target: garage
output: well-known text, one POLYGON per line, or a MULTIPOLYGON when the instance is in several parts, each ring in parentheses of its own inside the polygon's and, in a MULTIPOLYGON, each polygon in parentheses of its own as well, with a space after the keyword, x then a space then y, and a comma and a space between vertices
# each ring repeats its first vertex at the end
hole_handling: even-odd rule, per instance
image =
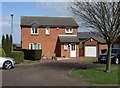
POLYGON ((85 57, 96 57, 97 55, 97 47, 95 46, 85 46, 85 57))

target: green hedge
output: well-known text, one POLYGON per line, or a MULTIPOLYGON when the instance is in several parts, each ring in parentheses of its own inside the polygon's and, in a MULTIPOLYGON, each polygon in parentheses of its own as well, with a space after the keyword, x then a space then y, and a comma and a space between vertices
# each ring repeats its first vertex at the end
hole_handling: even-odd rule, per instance
POLYGON ((0 56, 1 56, 5 57, 6 55, 5 51, 1 48, 0 49, 0 56))
POLYGON ((14 52, 10 52, 9 57, 15 58, 14 59, 16 64, 23 63, 24 59, 24 53, 21 51, 12 51, 14 52))
POLYGON ((24 49, 15 49, 18 51, 23 51, 24 53, 24 59, 29 60, 40 60, 42 55, 42 50, 36 50, 24 49))

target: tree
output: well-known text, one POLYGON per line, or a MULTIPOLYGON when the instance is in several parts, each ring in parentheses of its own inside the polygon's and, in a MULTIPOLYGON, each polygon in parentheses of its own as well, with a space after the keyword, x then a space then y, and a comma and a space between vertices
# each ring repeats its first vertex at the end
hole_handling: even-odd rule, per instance
POLYGON ((5 46, 6 44, 5 49, 6 55, 9 56, 10 48, 9 49, 10 45, 9 42, 10 44, 9 40, 9 36, 10 35, 6 34, 6 42, 5 46))
POLYGON ((95 30, 99 31, 102 35, 101 37, 105 39, 108 46, 108 55, 106 67, 106 72, 110 72, 111 60, 111 51, 112 45, 116 39, 117 39, 119 35, 120 37, 120 1, 118 2, 93 2, 95 3, 91 2, 75 2, 77 1, 73 2, 70 6, 72 13, 74 13, 76 17, 84 22, 87 27, 90 27, 94 29, 95 30))
POLYGON ((13 51, 13 47, 12 43, 13 41, 11 33, 10 36, 10 51, 13 51))
POLYGON ((6 36, 2 35, 2 48, 4 51, 5 47, 5 37, 6 36))
POLYGON ((2 35, 2 47, 6 54, 6 56, 10 56, 9 55, 12 50, 12 35, 8 36, 10 35, 6 34, 6 39, 4 35, 2 35))

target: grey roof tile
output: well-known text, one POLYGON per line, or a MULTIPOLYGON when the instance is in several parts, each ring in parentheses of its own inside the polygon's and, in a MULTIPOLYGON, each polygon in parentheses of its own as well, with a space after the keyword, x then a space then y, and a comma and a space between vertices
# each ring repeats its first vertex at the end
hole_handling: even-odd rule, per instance
POLYGON ((70 43, 68 42, 75 43, 79 43, 79 40, 77 36, 67 36, 61 35, 63 36, 59 36, 60 41, 64 43, 70 43))
POLYGON ((78 27, 78 25, 75 20, 75 19, 68 17, 47 17, 33 16, 22 16, 21 19, 21 24, 20 22, 21 26, 25 25, 23 26, 30 26, 34 23, 36 23, 40 26, 56 26, 54 27, 59 26, 57 27, 61 26, 64 27, 69 26, 74 27, 78 27))

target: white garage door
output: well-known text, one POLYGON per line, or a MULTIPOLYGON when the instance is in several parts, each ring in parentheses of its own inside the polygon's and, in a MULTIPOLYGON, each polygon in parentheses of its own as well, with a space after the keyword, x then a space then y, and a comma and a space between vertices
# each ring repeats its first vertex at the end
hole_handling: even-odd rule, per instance
POLYGON ((85 57, 96 57, 97 55, 97 50, 96 46, 85 46, 85 57))

